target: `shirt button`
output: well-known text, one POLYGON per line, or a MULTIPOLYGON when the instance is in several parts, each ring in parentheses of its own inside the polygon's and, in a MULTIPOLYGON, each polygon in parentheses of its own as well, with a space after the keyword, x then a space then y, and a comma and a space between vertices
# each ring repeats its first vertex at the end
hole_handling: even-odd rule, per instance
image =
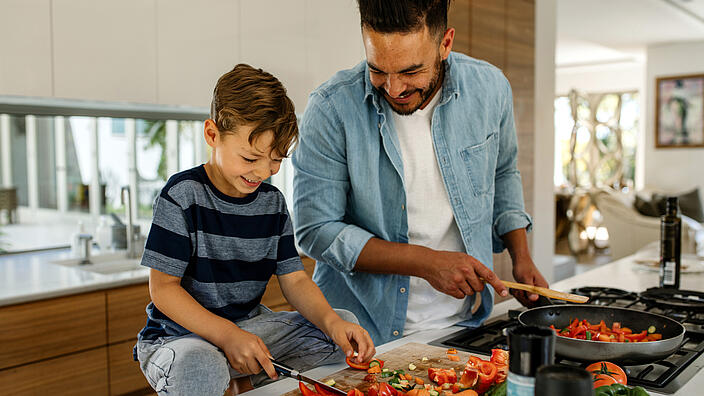
POLYGON ((393 336, 398 336, 399 334, 399 332, 395 330, 395 331, 392 332, 393 336))
POLYGON ((406 288, 402 287, 401 286, 400 291, 401 293, 405 293, 406 292, 406 288))
POLYGON ((403 210, 405 210, 405 206, 403 203, 401 206, 402 211, 403 210))

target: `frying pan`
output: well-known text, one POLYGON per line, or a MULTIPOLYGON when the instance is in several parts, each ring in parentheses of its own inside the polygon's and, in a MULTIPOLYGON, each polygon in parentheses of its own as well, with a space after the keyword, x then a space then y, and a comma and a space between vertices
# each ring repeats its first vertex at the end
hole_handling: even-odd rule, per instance
POLYGON ((518 320, 522 325, 539 326, 547 327, 553 325, 559 329, 567 327, 574 318, 585 319, 593 324, 598 323, 602 320, 610 327, 613 322, 620 322, 622 326, 631 328, 634 333, 647 329, 651 324, 663 336, 662 340, 638 343, 604 342, 575 339, 557 336, 555 342, 555 348, 556 354, 577 361, 588 361, 607 360, 615 363, 626 364, 641 364, 650 363, 664 358, 675 352, 681 344, 683 340, 685 329, 679 322, 663 316, 631 309, 591 305, 554 305, 530 309, 520 314, 518 320))

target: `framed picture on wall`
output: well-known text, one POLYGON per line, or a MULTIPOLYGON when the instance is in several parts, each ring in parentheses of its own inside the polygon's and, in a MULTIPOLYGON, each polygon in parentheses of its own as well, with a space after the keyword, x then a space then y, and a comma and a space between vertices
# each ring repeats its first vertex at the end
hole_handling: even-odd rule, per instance
POLYGON ((661 77, 656 79, 656 103, 655 144, 657 148, 694 147, 704 147, 704 74, 683 76, 661 77))

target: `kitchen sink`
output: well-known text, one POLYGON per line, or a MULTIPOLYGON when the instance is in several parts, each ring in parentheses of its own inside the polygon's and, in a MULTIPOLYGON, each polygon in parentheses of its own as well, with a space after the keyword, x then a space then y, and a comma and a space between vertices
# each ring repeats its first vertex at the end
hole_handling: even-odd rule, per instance
POLYGON ((110 274, 145 269, 140 264, 141 258, 127 258, 125 251, 91 256, 89 264, 81 264, 82 258, 75 258, 52 261, 53 264, 61 265, 95 273, 106 274, 110 274))

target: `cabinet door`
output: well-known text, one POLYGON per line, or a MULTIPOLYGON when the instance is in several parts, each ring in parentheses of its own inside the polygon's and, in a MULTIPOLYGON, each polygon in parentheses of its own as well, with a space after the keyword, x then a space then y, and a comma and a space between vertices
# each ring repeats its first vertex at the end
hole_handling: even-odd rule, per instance
POLYGON ((110 395, 120 395, 134 392, 145 389, 151 389, 139 367, 139 362, 134 361, 132 357, 132 350, 137 340, 136 339, 108 346, 110 395))
POLYGON ((53 396, 72 395, 107 395, 108 390, 107 349, 104 347, 73 354, 0 371, 0 392, 4 395, 22 396, 27 395, 49 395, 53 396))
POLYGON ((146 315, 145 308, 151 299, 149 294, 148 285, 146 283, 107 291, 108 338, 108 344, 135 339, 138 333, 146 324, 146 315))
POLYGON ((106 337, 105 292, 96 292, 10 306, 0 308, 0 369, 24 364, 105 345, 106 337))

